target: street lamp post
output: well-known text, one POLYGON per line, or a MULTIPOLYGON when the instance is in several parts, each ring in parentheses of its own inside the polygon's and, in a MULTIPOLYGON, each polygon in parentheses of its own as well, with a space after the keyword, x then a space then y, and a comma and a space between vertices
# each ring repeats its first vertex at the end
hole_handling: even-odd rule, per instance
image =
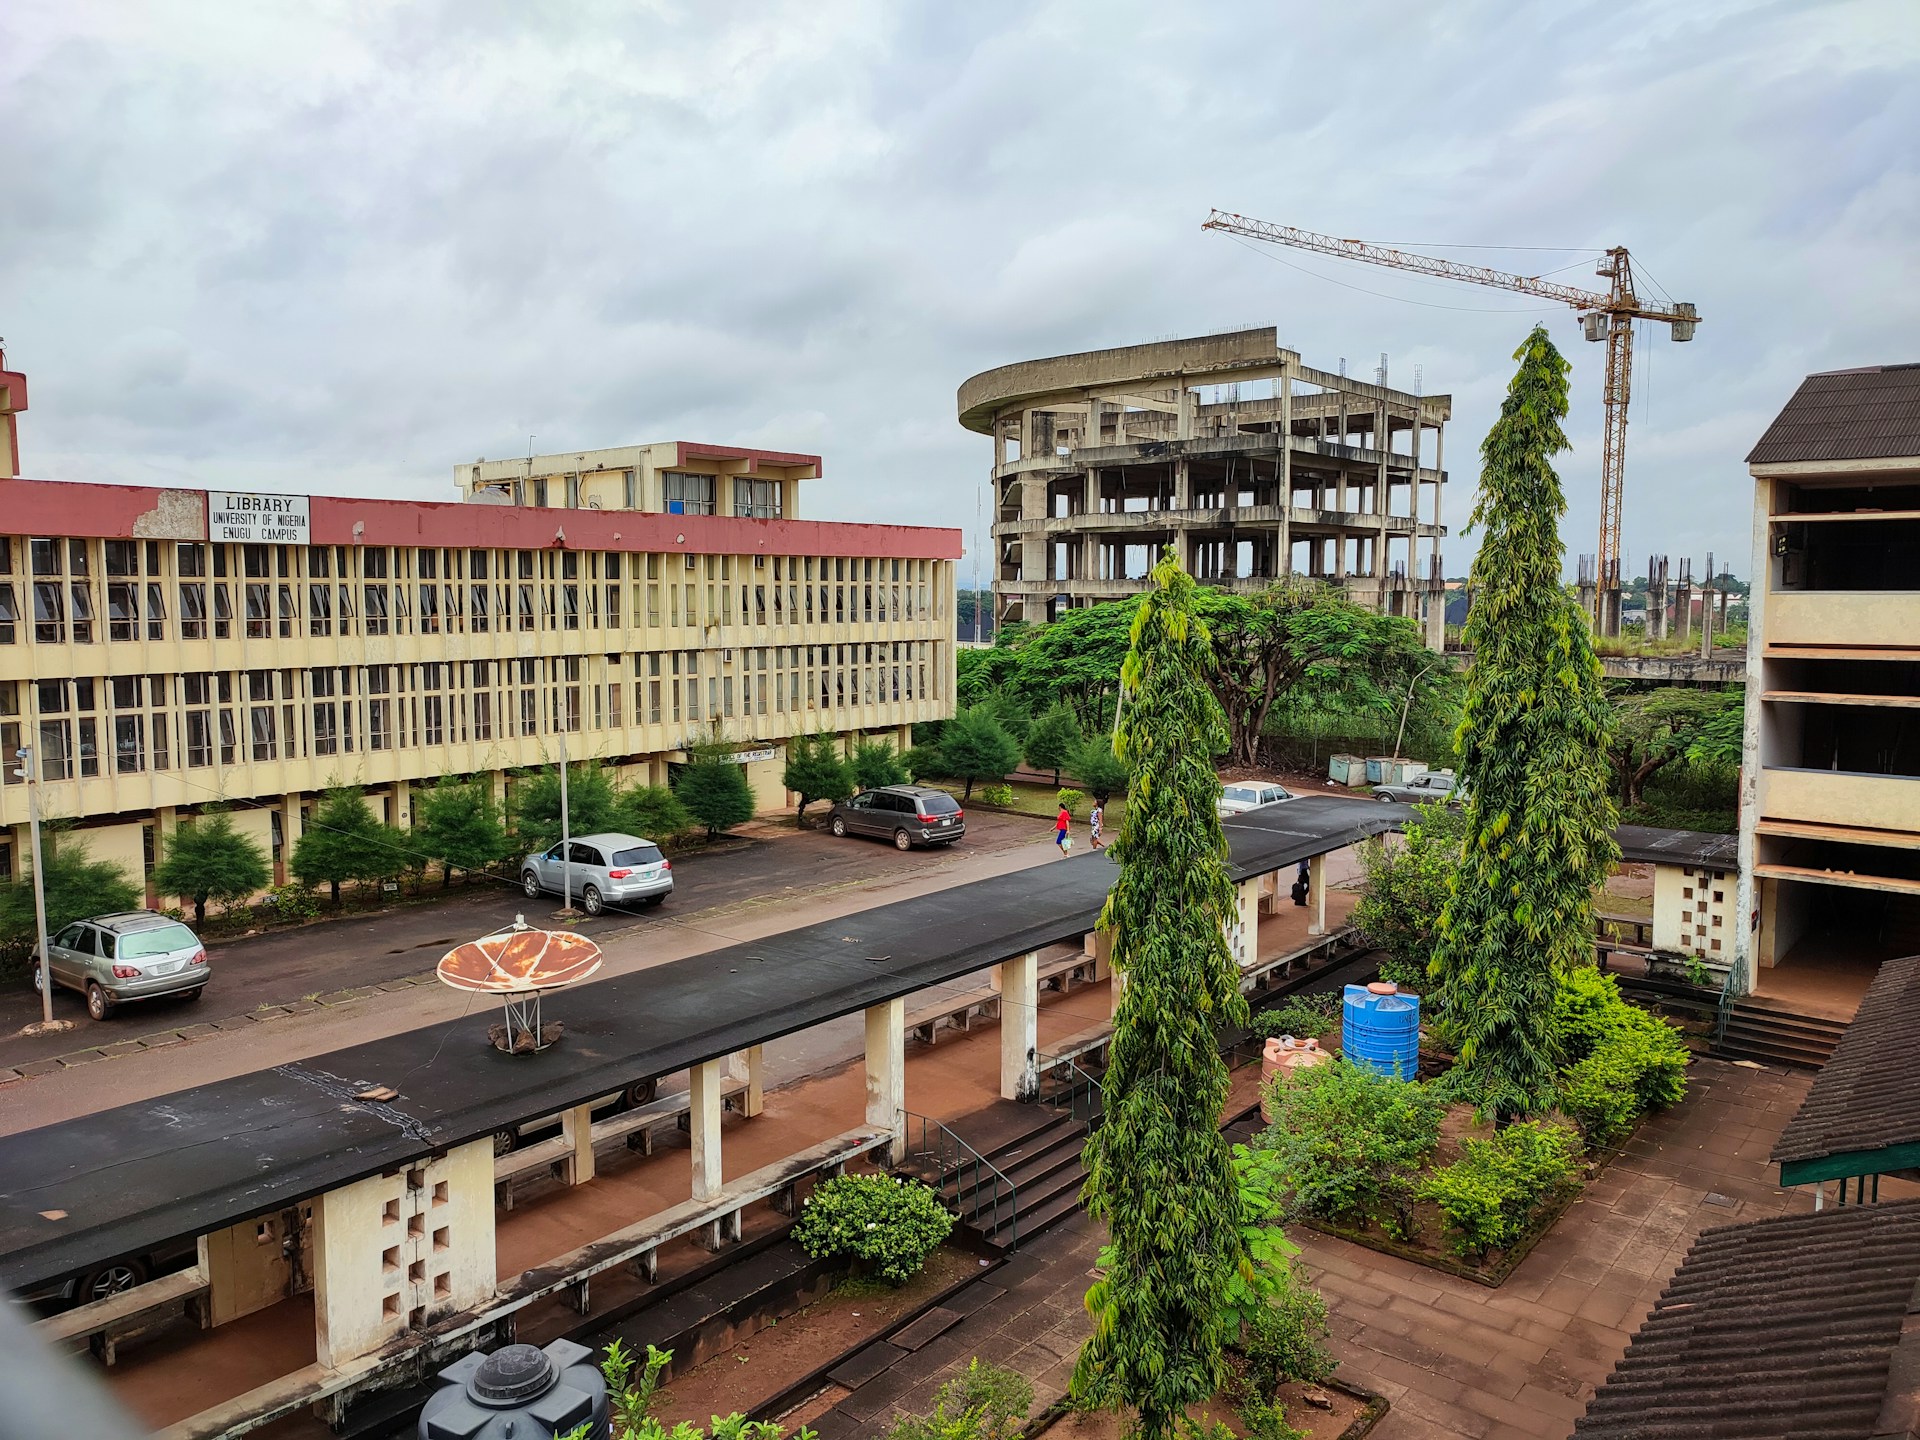
POLYGON ((35 748, 27 745, 15 752, 21 764, 15 773, 27 783, 30 827, 30 846, 37 931, 37 950, 42 1007, 42 1024, 52 1024, 52 982, 49 961, 38 791, 38 768, 35 748))

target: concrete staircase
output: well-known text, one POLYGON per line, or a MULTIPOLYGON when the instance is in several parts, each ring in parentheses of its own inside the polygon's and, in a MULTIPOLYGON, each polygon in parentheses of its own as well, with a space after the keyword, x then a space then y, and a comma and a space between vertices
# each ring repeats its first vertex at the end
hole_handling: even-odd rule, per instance
POLYGON ((1752 996, 1735 999, 1722 1038, 1712 1047, 1711 1054, 1724 1059, 1741 1059, 1796 1068, 1817 1070, 1825 1065, 1845 1028, 1847 1022, 1799 1013, 1752 996))

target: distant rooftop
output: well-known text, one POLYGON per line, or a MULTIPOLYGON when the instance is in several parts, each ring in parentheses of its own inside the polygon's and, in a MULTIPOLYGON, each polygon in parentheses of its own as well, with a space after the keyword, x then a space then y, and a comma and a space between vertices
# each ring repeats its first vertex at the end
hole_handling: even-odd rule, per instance
POLYGON ((1920 362, 1817 373, 1808 375, 1747 457, 1749 465, 1920 457, 1920 362))

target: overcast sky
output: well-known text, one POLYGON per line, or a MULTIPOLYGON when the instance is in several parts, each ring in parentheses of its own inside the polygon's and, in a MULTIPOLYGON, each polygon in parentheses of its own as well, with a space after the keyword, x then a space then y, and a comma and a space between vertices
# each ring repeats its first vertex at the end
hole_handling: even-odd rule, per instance
MULTIPOLYGON (((1210 206, 1388 244, 1630 248, 1646 273, 1705 317, 1693 344, 1675 345, 1658 326, 1640 349, 1628 449, 1624 555, 1633 574, 1649 553, 1746 555, 1750 491, 1742 456, 1806 371, 1920 359, 1920 29, 1913 0, 1806 3, 1087 4, 881 3, 255 4, 7 0, 0 25, 0 337, 32 385, 22 469, 38 477, 448 499, 456 461, 640 442, 683 439, 821 452, 826 472, 802 502, 809 516, 966 526, 972 550, 989 445, 955 424, 955 387, 976 370, 1025 358, 1268 322, 1311 364, 1369 376, 1387 351, 1392 384, 1451 394, 1449 524, 1470 511, 1477 452, 1527 328, 1541 319, 1574 362, 1568 552, 1594 549, 1602 346, 1583 344, 1572 312, 1506 294, 1242 243, 1198 229, 1210 206)), ((1497 266, 1600 286, 1581 250, 1441 250, 1497 266)), ((1463 571, 1471 545, 1455 538, 1447 569, 1463 571)))

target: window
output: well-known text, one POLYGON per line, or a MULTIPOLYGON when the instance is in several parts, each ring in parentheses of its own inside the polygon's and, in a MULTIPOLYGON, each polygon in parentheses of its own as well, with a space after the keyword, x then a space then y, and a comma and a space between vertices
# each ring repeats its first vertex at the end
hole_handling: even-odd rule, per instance
POLYGON ((32 574, 37 577, 64 575, 64 565, 61 549, 57 540, 36 538, 29 541, 29 548, 32 574))
POLYGON ((739 517, 766 519, 779 518, 782 514, 782 483, 777 480, 754 479, 745 477, 735 477, 733 483, 734 506, 733 513, 739 517))
POLYGON ((369 584, 364 587, 363 603, 364 631, 366 635, 384 635, 389 633, 390 627, 388 604, 388 587, 383 584, 369 584))
MULTIPOLYGON (((9 581, 0 581, 0 644, 12 644, 16 642, 19 619, 13 584, 9 581)), ((0 546, 4 546, 5 541, 0 538, 0 546)))
POLYGON ((71 626, 72 638, 75 643, 91 643, 93 639, 93 610, 90 586, 82 581, 75 581, 69 586, 72 605, 71 626))
POLYGON ((202 582, 184 582, 179 585, 182 639, 205 639, 207 635, 207 624, 205 586, 202 582))
POLYGON ((676 514, 711 515, 715 513, 715 476, 669 471, 662 474, 666 512, 676 514))
POLYGON ((229 638, 231 633, 232 611, 229 587, 224 583, 215 583, 212 587, 213 613, 213 632, 216 639, 229 638))
POLYGON ((146 586, 146 608, 147 638, 154 641, 165 640, 165 589, 159 582, 149 581, 146 586))
MULTIPOLYGON (((248 638, 271 638, 272 620, 268 583, 247 583, 244 588, 245 620, 245 633, 248 638)), ((247 551, 264 550, 262 546, 247 546, 247 551)))
POLYGON ((332 587, 326 583, 309 584, 309 634, 316 637, 330 636, 332 632, 332 587))
POLYGON ((392 701, 385 699, 372 699, 368 705, 368 748, 378 751, 392 748, 392 701))
POLYGON ((181 543, 176 548, 176 574, 182 578, 206 578, 206 546, 199 543, 181 543))
POLYGON ((126 774, 140 773, 145 767, 145 741, 143 717, 137 714, 114 716, 115 773, 126 774))
POLYGON ((33 586, 34 602, 35 637, 36 643, 49 644, 64 643, 66 633, 64 586, 58 581, 36 581, 33 586))

